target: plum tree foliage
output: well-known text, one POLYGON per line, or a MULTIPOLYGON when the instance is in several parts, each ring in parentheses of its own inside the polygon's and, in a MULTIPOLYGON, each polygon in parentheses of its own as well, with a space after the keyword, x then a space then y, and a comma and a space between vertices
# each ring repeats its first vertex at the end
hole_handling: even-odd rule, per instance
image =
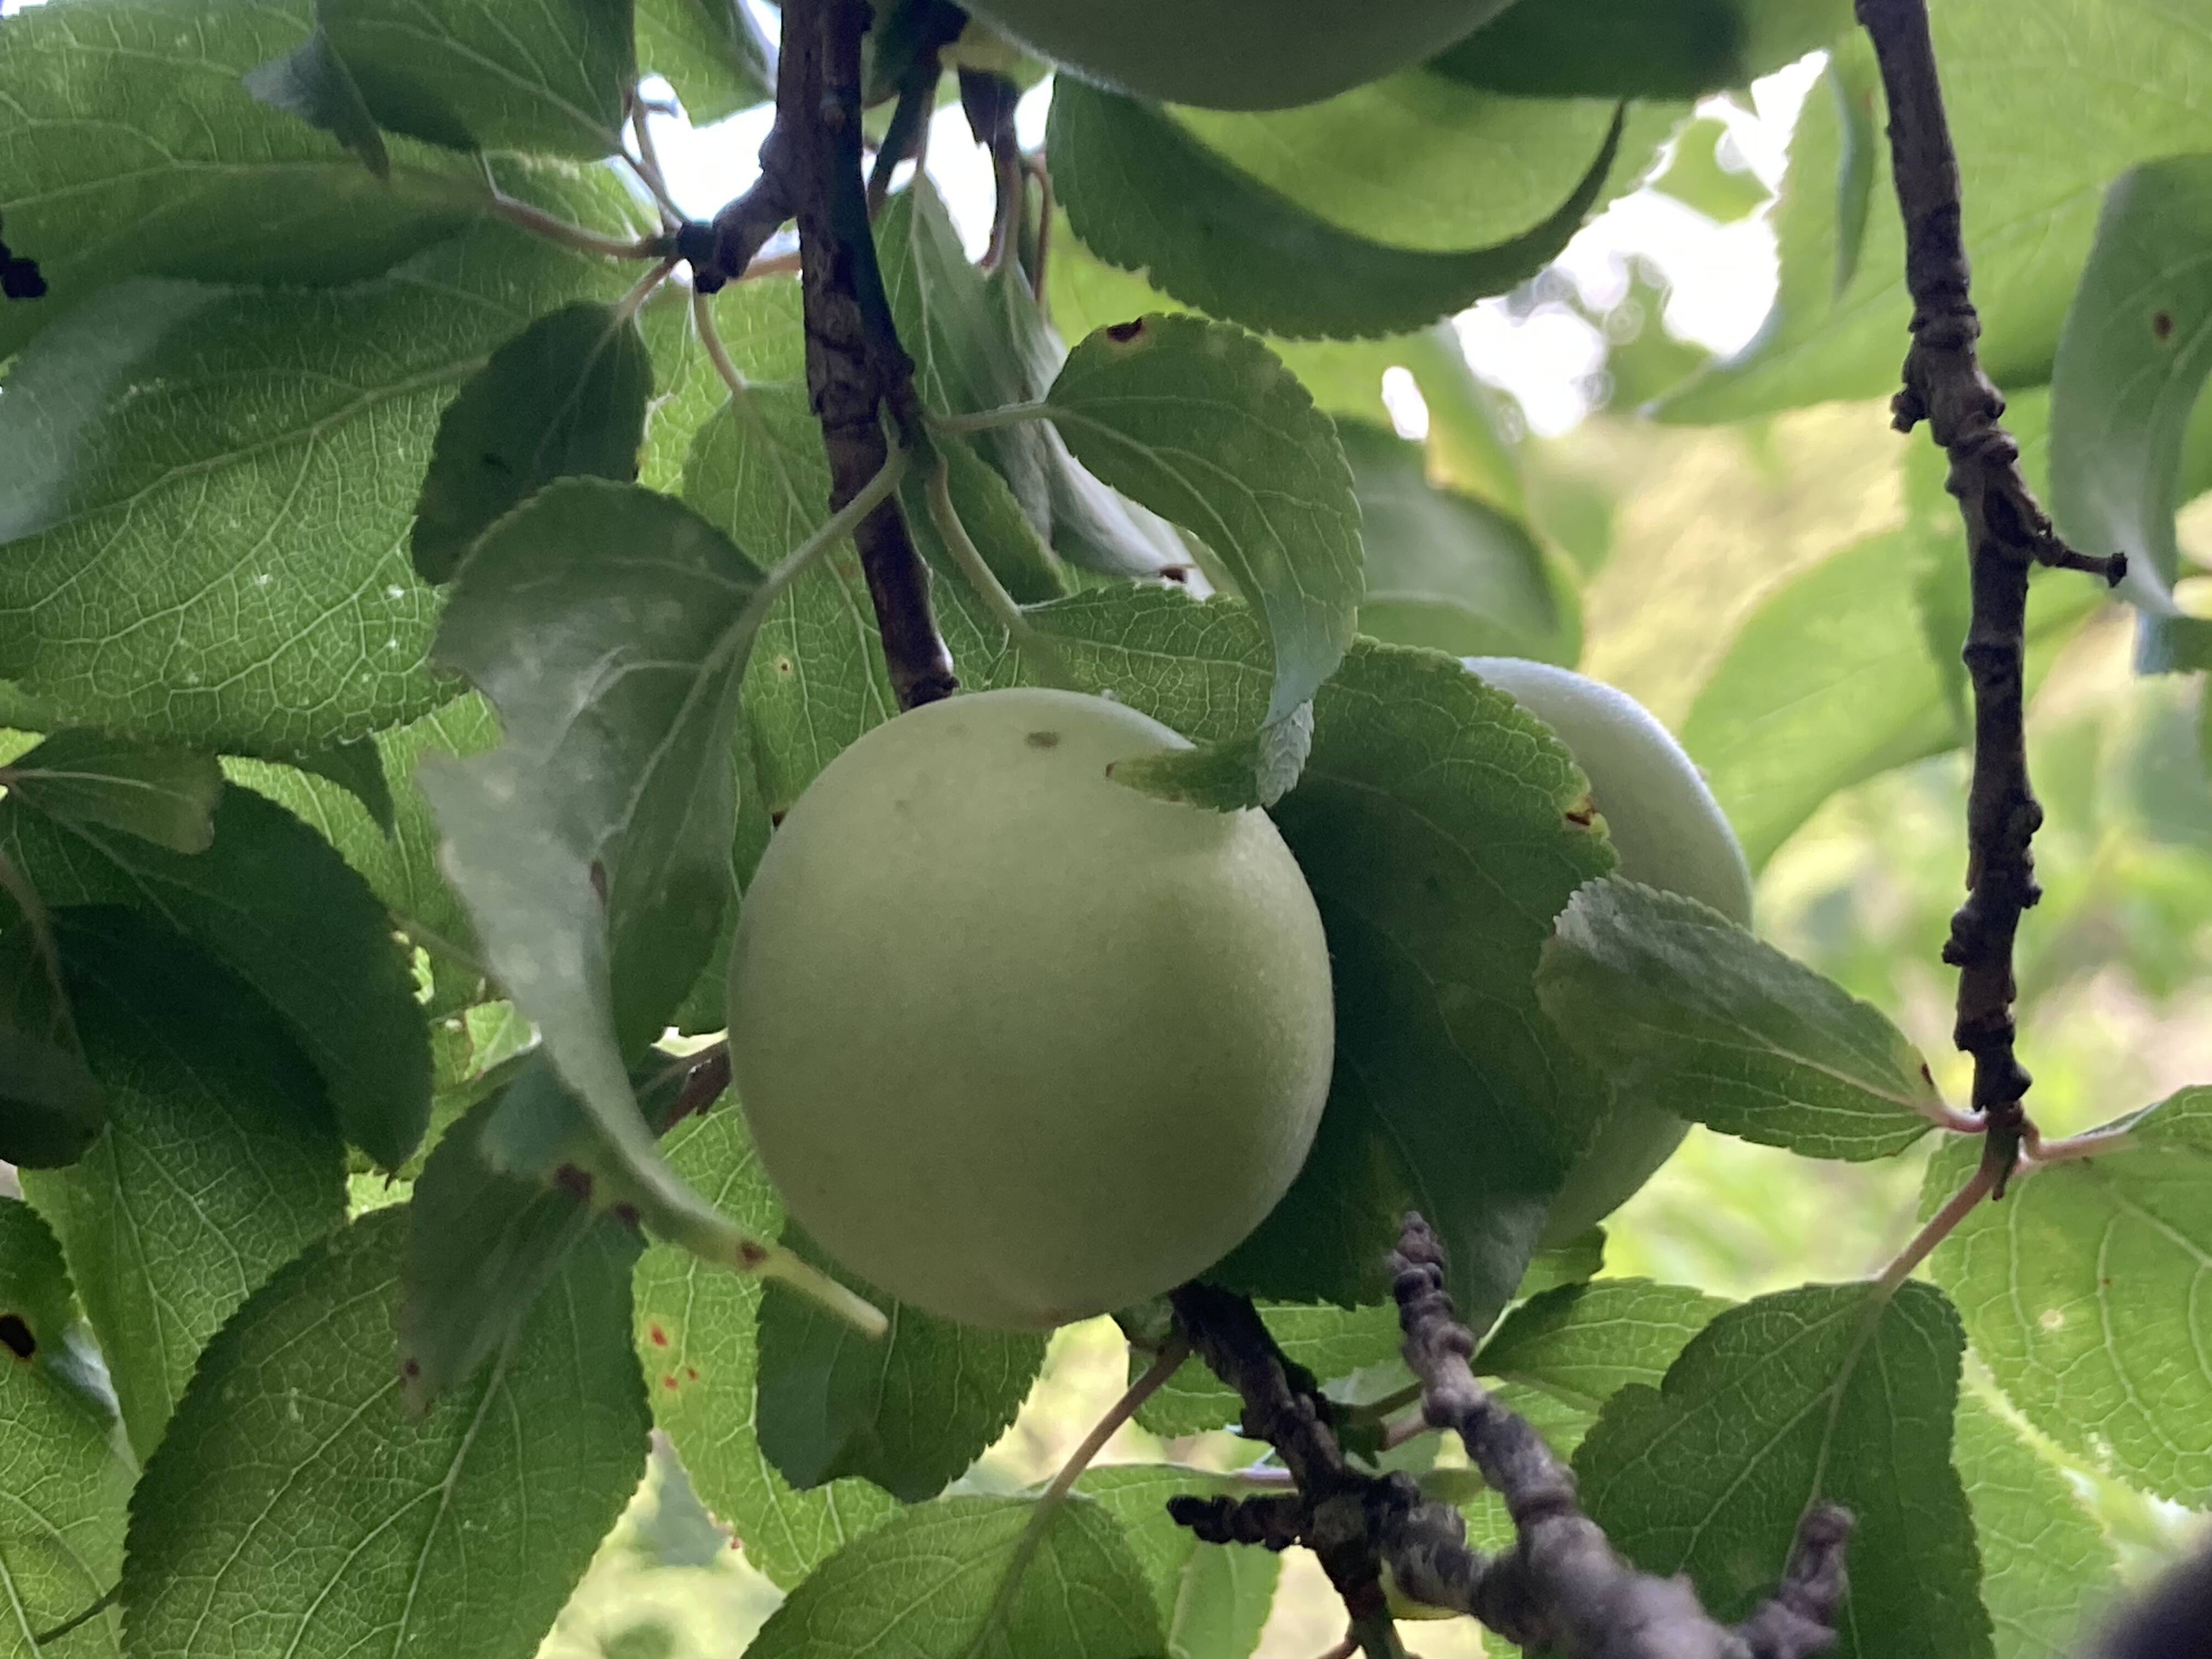
MULTIPOLYGON (((1334 1651, 2049 1659, 2189 1617, 2203 1570, 2130 1623, 2113 1609, 2212 1494, 2212 1090, 2179 1042, 2081 1039, 2080 1008, 2201 1003, 2212 910, 2212 647, 2202 534, 2212 424, 2191 418, 2212 356, 2212 39, 2185 8, 2112 0, 46 0, 0 22, 0 1659, 340 1659, 366 1650, 513 1659, 600 1639, 587 1601, 656 1553, 711 1589, 718 1648, 761 1659, 1283 1659, 1278 1553, 1308 1552, 1330 1582, 1334 1651), (1727 362, 1668 334, 1650 271, 1611 307, 1557 262, 1593 217, 1646 190, 1719 221, 1766 215, 1781 257, 1775 315, 1727 362), (1732 1194, 1681 1199, 1686 1126, 1701 1158, 1767 1157, 1838 1213, 1923 1183, 1877 1261, 1801 1285, 1706 1273, 1732 1194), (1449 319, 1482 301, 1583 313, 1607 354, 1581 431, 1539 439, 1449 319), (1728 165, 1752 82, 1788 67, 1808 92, 1774 194, 1728 165), (770 136, 704 218, 672 134, 744 111, 770 136), (1042 1418, 1102 1352, 1131 1386, 1086 1435, 1042 1418), (964 118, 988 206, 939 194, 964 118), (1931 985, 1956 991, 1958 1056, 1924 1047, 1931 985)), ((599 1644, 653 1659, 665 1632, 642 1623, 599 1644)))

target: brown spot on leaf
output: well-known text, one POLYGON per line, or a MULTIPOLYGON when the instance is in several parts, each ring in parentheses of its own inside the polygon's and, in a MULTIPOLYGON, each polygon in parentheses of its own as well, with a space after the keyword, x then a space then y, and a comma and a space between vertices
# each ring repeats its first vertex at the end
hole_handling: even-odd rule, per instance
POLYGON ((686 1366, 685 1374, 688 1380, 695 1382, 699 1380, 699 1373, 695 1367, 686 1366))
POLYGON ((1565 813, 1565 817, 1568 822, 1582 828, 1590 828, 1596 819, 1597 811, 1594 800, 1586 794, 1578 804, 1565 813))
POLYGON ((1127 343, 1144 337, 1147 332, 1147 326, 1144 319, 1142 318, 1108 326, 1104 331, 1109 339, 1117 343, 1127 343))
POLYGON ((614 1205, 611 1212, 619 1222, 635 1231, 640 1228, 640 1217, 635 1206, 627 1202, 614 1205))
POLYGON ((781 655, 775 659, 775 666, 777 673, 787 678, 790 677, 795 673, 795 662, 787 655, 781 655))
POLYGON ((575 1164, 563 1163, 553 1172, 552 1185, 581 1203, 589 1204, 593 1186, 592 1175, 575 1164))
POLYGON ((2154 312, 2152 318, 2152 331, 2155 338, 2160 342, 2167 341, 2172 337, 2175 328, 2175 319, 2171 312, 2162 308, 2154 312))
POLYGON ((1026 733, 1025 743, 1032 748, 1048 749, 1057 746, 1060 740, 1060 736, 1056 731, 1041 730, 1026 733))
POLYGON ((420 1378, 422 1368, 419 1360, 410 1357, 404 1361, 402 1367, 402 1375, 410 1380, 420 1378))
POLYGON ((669 1346, 669 1338, 664 1328, 656 1322, 650 1325, 648 1333, 650 1340, 656 1346, 669 1346))
POLYGON ((738 1244, 737 1253, 739 1265, 745 1269, 757 1269, 769 1259, 769 1252, 765 1247, 753 1240, 744 1240, 738 1244))
POLYGON ((603 908, 607 903, 609 896, 609 882, 604 862, 595 860, 590 866, 589 877, 592 890, 603 908))
POLYGON ((787 815, 785 809, 775 809, 769 814, 772 830, 779 827, 787 815))
POLYGON ((38 1345, 26 1321, 16 1313, 0 1315, 0 1346, 3 1346, 19 1360, 29 1360, 36 1353, 38 1345))
POLYGON ((1192 566, 1184 564, 1171 564, 1161 568, 1158 574, 1163 580, 1179 585, 1188 585, 1193 573, 1192 566))
POLYGON ((672 1373, 664 1376, 663 1381, 664 1389, 670 1391, 676 1391, 679 1386, 678 1380, 672 1373))

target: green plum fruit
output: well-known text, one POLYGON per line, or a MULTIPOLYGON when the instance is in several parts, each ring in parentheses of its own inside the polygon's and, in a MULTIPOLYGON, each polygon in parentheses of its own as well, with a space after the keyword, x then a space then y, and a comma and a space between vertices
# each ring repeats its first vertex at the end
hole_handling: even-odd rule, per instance
POLYGON ((1423 61, 1469 34, 1505 8, 1506 0, 977 0, 969 9, 1037 56, 1089 80, 1140 97, 1231 111, 1278 109, 1316 101, 1423 61))
MULTIPOLYGON (((1751 922, 1753 889, 1747 862, 1724 814, 1689 757, 1658 720, 1626 693, 1567 669, 1515 658, 1468 658, 1465 663, 1482 679, 1510 694, 1554 731, 1589 777, 1594 803, 1606 822, 1624 878, 1699 900, 1745 927, 1751 922)), ((1620 1097, 1553 1204, 1542 1243, 1548 1247, 1562 1244, 1593 1226, 1639 1190, 1680 1144, 1689 1127, 1682 1120, 1647 1103, 1620 1097)))
POLYGON ((1036 1329, 1130 1305, 1199 1274, 1243 1240, 1285 1192, 1310 1148, 1328 1091, 1335 1041, 1329 957, 1315 902, 1286 844, 1264 812, 1218 813, 1143 795, 1109 777, 1114 762, 1188 745, 1172 730, 1115 702, 1070 692, 1020 688, 960 696, 897 716, 844 750, 804 792, 773 836, 741 908, 728 979, 734 1082, 761 1156, 790 1213, 837 1262, 908 1304, 975 1326, 1036 1329))

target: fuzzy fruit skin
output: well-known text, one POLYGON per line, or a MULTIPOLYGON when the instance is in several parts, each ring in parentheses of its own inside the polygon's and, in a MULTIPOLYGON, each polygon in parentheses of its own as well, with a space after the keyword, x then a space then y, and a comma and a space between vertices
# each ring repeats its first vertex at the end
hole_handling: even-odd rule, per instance
POLYGON ((734 1082, 762 1158, 791 1213, 836 1261, 905 1303, 972 1325, 1040 1329, 1158 1296, 1212 1265, 1255 1227, 1289 1186, 1310 1149, 1328 1091, 1334 1042, 1327 941, 1310 890, 1272 821, 1259 811, 1223 815, 1149 798, 1108 778, 1109 763, 1188 744, 1170 729, 1120 704, 1077 693, 1022 688, 961 696, 898 716, 846 749, 809 787, 775 832, 743 903, 728 981, 734 1082))
POLYGON ((1140 97, 1231 111, 1279 109, 1316 101, 1423 61, 1469 34, 1504 9, 1509 0, 982 0, 969 9, 1030 52, 1095 82, 1140 97))
MULTIPOLYGON (((1689 757, 1660 722, 1626 693, 1566 669, 1516 659, 1470 658, 1465 663, 1485 681, 1511 695, 1556 732, 1589 779, 1594 803, 1604 817, 1624 878, 1700 901, 1747 928, 1752 917, 1753 884, 1747 861, 1724 814, 1689 757)), ((1553 1203, 1542 1243, 1561 1245, 1594 1225, 1639 1190, 1686 1135, 1688 1125, 1672 1115, 1632 1099, 1620 1099, 1553 1203)))

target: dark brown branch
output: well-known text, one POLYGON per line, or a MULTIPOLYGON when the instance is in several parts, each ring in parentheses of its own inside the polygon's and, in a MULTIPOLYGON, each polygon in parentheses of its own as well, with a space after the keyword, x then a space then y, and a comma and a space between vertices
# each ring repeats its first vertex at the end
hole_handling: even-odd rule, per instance
POLYGON ((897 102, 868 176, 866 196, 871 217, 879 212, 887 198, 892 173, 903 161, 913 159, 919 167, 927 151, 928 125, 935 109, 938 88, 943 72, 940 53, 966 28, 967 16, 958 7, 937 0, 916 20, 912 54, 899 76, 897 102))
MULTIPOLYGON (((695 284, 706 292, 738 276, 787 218, 796 218, 799 234, 808 386, 832 474, 831 510, 848 504, 880 471, 890 453, 883 420, 887 412, 903 434, 919 424, 910 362, 898 343, 870 230, 861 165, 860 44, 869 15, 864 0, 789 0, 784 9, 775 127, 762 149, 759 181, 720 211, 711 227, 687 225, 679 231, 678 252, 693 262, 695 284)), ((876 615, 894 693, 902 709, 937 700, 958 689, 951 659, 936 627, 930 601, 928 569, 916 549, 896 495, 863 520, 854 533, 876 615)))
POLYGON ((1346 1462, 1328 1403, 1310 1375, 1283 1355, 1248 1300, 1208 1286, 1186 1285, 1171 1297, 1179 1325, 1198 1353, 1243 1399, 1244 1431, 1273 1443, 1297 1485, 1297 1492, 1238 1498, 1183 1497, 1170 1500, 1170 1515, 1207 1542, 1257 1544, 1277 1551, 1296 1541, 1316 1551, 1369 1655, 1395 1650, 1382 1577, 1386 1562, 1401 1595, 1474 1616, 1508 1639, 1570 1659, 1808 1659, 1833 1644, 1832 1620, 1843 1594, 1846 1513, 1818 1504, 1805 1516, 1778 1595, 1733 1630, 1710 1619, 1686 1580, 1650 1577, 1621 1559, 1577 1504, 1574 1478, 1534 1429, 1477 1385, 1468 1362, 1475 1344, 1443 1289, 1442 1248, 1419 1216, 1409 1216, 1392 1262, 1408 1363, 1419 1380, 1428 1422, 1459 1432, 1477 1469, 1505 1501, 1519 1536, 1515 1548, 1489 1559, 1467 1547, 1462 1516, 1449 1504, 1425 1500, 1410 1476, 1369 1474, 1346 1462))
POLYGON ((987 269, 996 269, 1016 252, 1025 203, 1026 170, 1016 134, 1015 116, 1021 89, 1010 77, 993 72, 963 69, 958 78, 962 105, 973 137, 991 156, 994 181, 994 218, 983 264, 987 269))
POLYGON ((1923 419, 1950 459, 1949 489, 1959 500, 1968 541, 1972 609, 1963 655, 1972 684, 1975 711, 1973 764, 1968 808, 1968 897, 1954 916, 1943 959, 1960 970, 1954 1041, 1974 1059, 1972 1107, 1986 1115, 1995 1168, 2009 1172, 2027 1124, 2021 1102, 2032 1079, 2015 1057, 2014 944, 2021 913, 2039 899, 2029 844, 2043 815, 2029 783, 2024 734, 2024 642, 2028 574, 2034 563, 2091 572, 2116 585, 2126 569, 2124 556, 2087 556, 2064 545, 2021 477, 2016 444, 1999 422, 2005 404, 1978 362, 1978 319, 1970 298, 1970 270, 1962 240, 1960 186, 1923 0, 1856 0, 1856 16, 1873 42, 1885 85, 1894 181, 1906 237, 1905 279, 1915 305, 1901 390, 1892 402, 1895 427, 1907 432, 1923 419))
POLYGON ((1518 1535, 1515 1548, 1487 1561, 1431 1527, 1409 1527, 1418 1536, 1393 1541, 1392 1563, 1403 1585, 1422 1599, 1468 1611, 1522 1646, 1588 1659, 1798 1659, 1824 1651, 1834 1642, 1832 1621, 1844 1589, 1844 1550, 1851 1519, 1837 1506, 1817 1503, 1805 1514, 1778 1595, 1731 1631, 1705 1613, 1687 1580, 1646 1576, 1614 1553, 1601 1529, 1580 1510, 1574 1476, 1534 1428, 1480 1387, 1469 1364, 1475 1338, 1455 1317, 1444 1283, 1442 1245, 1420 1216, 1409 1214, 1392 1261, 1407 1363, 1424 1386, 1424 1414, 1433 1426, 1458 1432, 1476 1469, 1504 1501, 1518 1535))

